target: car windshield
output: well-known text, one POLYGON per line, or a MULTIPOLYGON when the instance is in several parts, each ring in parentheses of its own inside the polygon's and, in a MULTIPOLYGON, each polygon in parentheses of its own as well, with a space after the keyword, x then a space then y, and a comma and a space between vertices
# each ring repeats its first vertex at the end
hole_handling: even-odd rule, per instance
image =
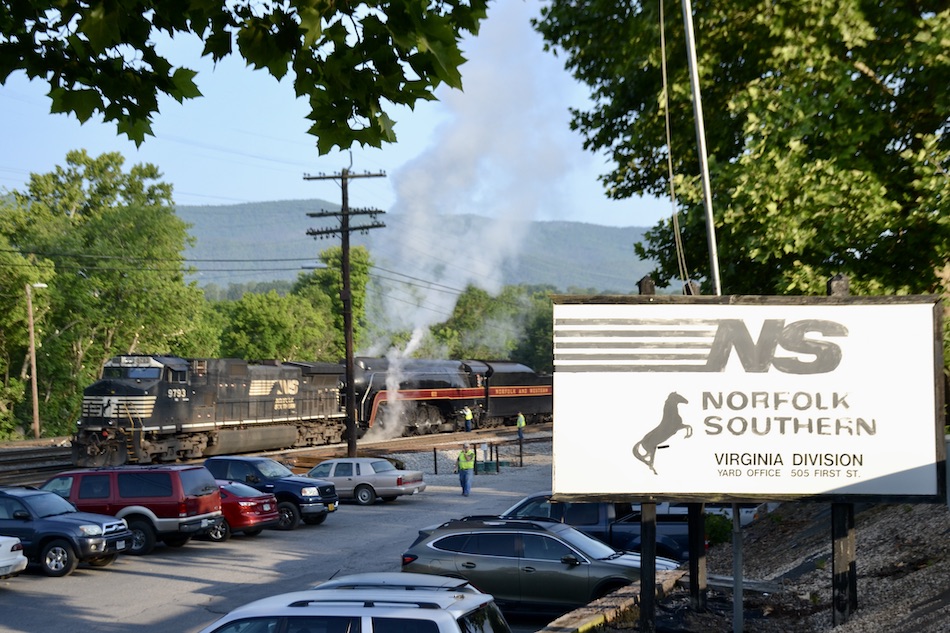
POLYGON ((511 629, 496 604, 492 602, 457 619, 460 628, 463 633, 510 633, 511 629))
POLYGON ((260 491, 245 484, 238 482, 230 482, 220 487, 228 493, 238 497, 256 497, 262 494, 260 491))
POLYGON ((589 536, 577 530, 570 529, 568 530, 559 531, 557 535, 576 549, 587 556, 594 559, 605 559, 615 555, 618 551, 613 548, 600 541, 589 536))
POLYGON ((395 466, 392 463, 385 460, 379 460, 377 461, 373 461, 371 465, 375 473, 381 473, 396 470, 395 466))
POLYGON ((40 517, 46 517, 59 515, 76 512, 75 507, 69 502, 55 493, 46 493, 42 494, 30 495, 22 499, 31 509, 33 513, 40 517))
POLYGON ((274 460, 266 459, 257 462, 257 466, 260 472, 267 478, 279 478, 293 476, 293 472, 288 468, 282 464, 274 460))
POLYGON ((524 517, 541 517, 552 518, 552 505, 548 497, 540 497, 532 500, 526 503, 523 501, 505 511, 501 516, 524 517))
POLYGON ((210 472, 206 468, 202 467, 201 468, 187 469, 181 471, 180 476, 181 481, 185 494, 189 495, 200 496, 210 494, 218 489, 216 482, 210 472))

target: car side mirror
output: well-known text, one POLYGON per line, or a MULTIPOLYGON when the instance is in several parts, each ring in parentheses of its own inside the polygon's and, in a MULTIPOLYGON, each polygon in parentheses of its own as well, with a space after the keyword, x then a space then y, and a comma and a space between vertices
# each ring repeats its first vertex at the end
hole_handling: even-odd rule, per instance
POLYGON ((15 510, 12 515, 12 518, 16 520, 27 521, 31 519, 31 516, 28 511, 20 509, 21 510, 15 510))
POLYGON ((573 554, 569 554, 561 557, 561 563, 572 566, 576 566, 580 565, 580 561, 573 554))

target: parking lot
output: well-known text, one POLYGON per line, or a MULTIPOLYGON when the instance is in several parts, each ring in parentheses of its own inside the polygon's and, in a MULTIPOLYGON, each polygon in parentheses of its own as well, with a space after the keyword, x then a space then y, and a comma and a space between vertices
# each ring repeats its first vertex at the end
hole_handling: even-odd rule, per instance
POLYGON ((99 570, 82 566, 69 577, 49 579, 33 569, 16 578, 0 581, 0 633, 44 633, 59 629, 107 633, 127 632, 134 626, 137 633, 182 632, 195 631, 236 606, 269 595, 305 588, 334 575, 367 571, 399 571, 401 554, 413 540, 418 528, 465 515, 500 513, 524 495, 551 487, 550 443, 529 445, 523 467, 505 467, 497 474, 478 474, 470 497, 462 497, 455 474, 426 475, 427 490, 419 495, 366 507, 346 502, 320 526, 302 526, 291 532, 267 530, 253 539, 238 534, 225 543, 194 541, 178 549, 159 546, 153 554, 144 557, 122 556, 111 566, 99 570))

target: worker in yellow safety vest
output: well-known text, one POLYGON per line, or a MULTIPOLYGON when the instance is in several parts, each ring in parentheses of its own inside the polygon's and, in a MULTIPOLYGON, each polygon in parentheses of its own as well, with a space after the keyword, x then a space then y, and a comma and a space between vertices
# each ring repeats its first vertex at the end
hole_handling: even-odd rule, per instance
POLYGON ((517 431, 519 440, 523 440, 524 436, 524 428, 526 424, 525 417, 521 411, 519 411, 517 416, 516 423, 517 431))
POLYGON ((469 443, 464 443, 462 449, 457 458, 457 469, 463 496, 470 496, 472 481, 474 474, 476 455, 469 443))
POLYGON ((465 431, 469 433, 472 429, 473 421, 474 414, 469 406, 465 406, 462 411, 464 419, 465 431))

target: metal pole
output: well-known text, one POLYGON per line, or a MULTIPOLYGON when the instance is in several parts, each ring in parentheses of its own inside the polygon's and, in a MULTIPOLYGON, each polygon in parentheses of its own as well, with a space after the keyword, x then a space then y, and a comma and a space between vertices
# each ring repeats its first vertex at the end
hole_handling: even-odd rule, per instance
POLYGON ((707 611, 708 593, 708 580, 706 560, 705 525, 704 503, 688 503, 689 573, 690 604, 694 611, 701 613, 707 611))
POLYGON ((342 260, 341 264, 342 286, 340 293, 344 320, 345 354, 345 382, 344 386, 347 442, 347 457, 357 457, 357 436, 358 430, 354 380, 355 368, 353 330, 352 295, 350 273, 350 244, 349 235, 352 230, 367 231, 373 228, 382 228, 383 224, 376 222, 366 225, 352 227, 350 223, 350 215, 354 213, 374 215, 381 212, 371 210, 350 212, 348 201, 348 181, 353 178, 364 177, 379 177, 385 174, 371 174, 355 175, 345 168, 339 175, 304 176, 305 180, 339 179, 341 182, 342 196, 341 210, 339 214, 329 213, 307 213, 311 217, 326 217, 340 215, 340 230, 330 229, 308 230, 307 235, 318 236, 341 233, 342 260))
POLYGON ((715 296, 722 295, 718 258, 718 254, 712 205, 712 198, 709 174, 703 113, 695 49, 695 38, 693 30, 691 2, 687 0, 682 0, 685 27, 688 58, 691 80, 691 86, 694 104, 694 113, 706 217, 707 237, 710 261, 710 273, 715 296))
POLYGON ((655 502, 640 504, 641 539, 640 584, 640 605, 639 630, 644 633, 656 633, 656 536, 657 523, 655 502))
POLYGON ((357 436, 356 411, 354 377, 355 373, 352 309, 352 299, 350 279, 350 268, 349 253, 350 249, 349 234, 348 177, 349 173, 347 169, 343 169, 341 178, 342 190, 341 223, 342 269, 342 279, 341 300, 343 308, 345 349, 345 384, 347 439, 347 457, 357 457, 357 436))
POLYGON ((38 390, 36 370, 35 344, 34 321, 32 299, 31 294, 31 284, 26 284, 25 288, 26 292, 28 315, 29 345, 29 354, 31 379, 33 416, 32 427, 35 439, 40 439, 40 425, 38 399, 38 390))
POLYGON ((744 629, 744 587, 742 567, 743 563, 743 553, 740 514, 738 504, 732 504, 733 579, 733 633, 741 633, 744 629))

